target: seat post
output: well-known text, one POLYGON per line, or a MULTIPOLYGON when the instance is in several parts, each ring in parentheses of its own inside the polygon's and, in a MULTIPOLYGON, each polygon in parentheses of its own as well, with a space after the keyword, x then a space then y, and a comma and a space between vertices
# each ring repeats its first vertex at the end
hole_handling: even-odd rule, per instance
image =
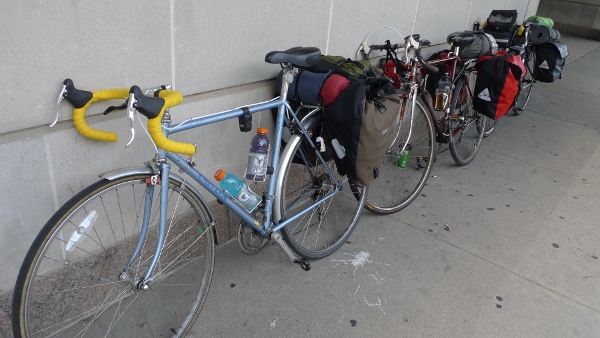
POLYGON ((453 43, 451 47, 451 49, 452 53, 456 56, 458 56, 459 52, 459 47, 460 47, 458 43, 453 43))

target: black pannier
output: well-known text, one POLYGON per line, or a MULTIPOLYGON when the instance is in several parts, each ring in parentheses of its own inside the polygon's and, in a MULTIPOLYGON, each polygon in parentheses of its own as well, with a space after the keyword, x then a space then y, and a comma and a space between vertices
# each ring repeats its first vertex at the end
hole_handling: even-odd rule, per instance
POLYGON ((499 48, 509 48, 512 44, 512 39, 518 29, 518 25, 515 24, 518 14, 516 10, 493 10, 484 24, 484 32, 492 35, 496 40, 499 48))
POLYGON ((559 42, 550 42, 535 46, 535 60, 534 77, 537 81, 544 82, 553 82, 561 76, 562 69, 565 63, 566 58, 568 55, 567 45, 559 42))

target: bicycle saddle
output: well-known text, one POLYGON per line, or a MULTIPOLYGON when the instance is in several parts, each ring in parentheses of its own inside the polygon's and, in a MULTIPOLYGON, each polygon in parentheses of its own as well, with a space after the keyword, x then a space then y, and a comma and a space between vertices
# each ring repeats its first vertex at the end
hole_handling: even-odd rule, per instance
POLYGON ((465 46, 470 44, 474 42, 475 37, 473 33, 467 32, 455 32, 450 34, 449 34, 447 38, 447 42, 450 44, 457 44, 461 46, 465 46))
POLYGON ((318 63, 321 59, 321 52, 318 48, 314 47, 296 47, 283 51, 272 51, 268 53, 265 57, 265 62, 275 64, 286 63, 290 63, 300 68, 304 68, 312 66, 318 63))

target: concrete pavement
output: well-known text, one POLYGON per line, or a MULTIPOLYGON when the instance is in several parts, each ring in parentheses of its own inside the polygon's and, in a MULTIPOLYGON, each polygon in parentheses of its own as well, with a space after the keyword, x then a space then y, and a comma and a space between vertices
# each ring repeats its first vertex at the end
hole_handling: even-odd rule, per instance
POLYGON ((526 111, 521 116, 508 115, 502 119, 495 133, 483 141, 476 159, 466 167, 457 167, 446 150, 438 156, 435 170, 419 198, 405 210, 391 216, 378 216, 365 212, 350 241, 332 256, 312 263, 312 271, 305 272, 290 264, 279 248, 272 246, 256 257, 244 256, 233 241, 220 247, 217 253, 215 274, 206 304, 190 335, 194 337, 600 337, 600 201, 600 121, 597 117, 600 105, 600 42, 566 36, 561 40, 568 45, 570 54, 561 80, 551 84, 536 83, 526 111))

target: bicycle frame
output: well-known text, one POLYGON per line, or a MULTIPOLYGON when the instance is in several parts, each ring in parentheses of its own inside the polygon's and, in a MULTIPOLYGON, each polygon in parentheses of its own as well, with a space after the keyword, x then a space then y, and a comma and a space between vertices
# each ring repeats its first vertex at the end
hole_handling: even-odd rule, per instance
MULTIPOLYGON (((160 181, 169 182, 170 165, 167 160, 171 161, 184 172, 235 213, 261 236, 266 238, 301 217, 317 205, 331 198, 341 190, 342 183, 337 180, 328 166, 324 166, 336 185, 335 189, 326 195, 320 198, 293 216, 284 220, 273 220, 273 202, 277 189, 276 184, 279 173, 278 167, 283 129, 287 111, 300 129, 303 135, 308 135, 308 133, 285 99, 287 92, 287 81, 282 81, 282 96, 276 99, 188 120, 178 125, 171 127, 170 115, 164 114, 162 125, 165 136, 211 124, 234 118, 248 115, 274 108, 278 108, 273 145, 271 152, 271 164, 274 172, 269 176, 267 190, 264 203, 264 217, 262 223, 257 220, 241 206, 235 202, 178 154, 158 149, 155 159, 160 175, 160 181)), ((143 280, 138 285, 142 287, 152 280, 152 273, 158 262, 159 257, 164 244, 167 218, 167 204, 168 184, 160 184, 160 198, 161 202, 159 232, 155 254, 143 280)), ((129 268, 141 251, 148 230, 154 185, 158 183, 158 174, 148 185, 146 197, 144 204, 144 213, 142 229, 139 241, 121 277, 126 280, 129 268)), ((306 139, 314 150, 319 161, 324 164, 326 163, 311 139, 307 137, 306 139)), ((284 69, 284 78, 286 72, 293 72, 293 69, 284 69)))

